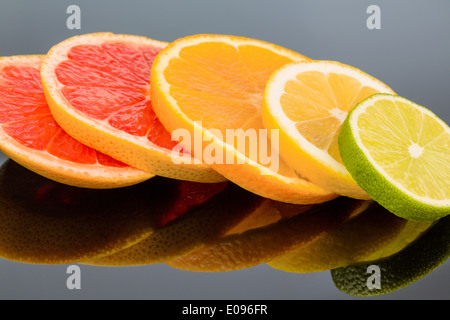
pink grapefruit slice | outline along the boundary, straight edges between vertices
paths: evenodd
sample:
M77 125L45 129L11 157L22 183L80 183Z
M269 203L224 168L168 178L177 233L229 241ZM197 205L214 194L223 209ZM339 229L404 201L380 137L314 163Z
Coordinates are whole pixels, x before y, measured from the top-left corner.
M72 37L56 45L48 53L40 70L45 93L52 113L56 120L71 136L87 145L129 165L163 177L199 182L219 182L227 180L201 161L195 161L187 151L174 150L178 143L171 140L171 136L154 114L150 98L150 74L153 61L157 54L165 47L167 43L140 36L126 35L118 35L110 33L95 33Z
M18 163L39 174L53 180L73 186L98 189L121 187L135 184L151 178L153 174L129 166L91 148L84 145L67 134L57 123L53 118L46 101L40 78L40 68L44 56L33 55L35 56L17 56L0 58L0 150L10 158Z

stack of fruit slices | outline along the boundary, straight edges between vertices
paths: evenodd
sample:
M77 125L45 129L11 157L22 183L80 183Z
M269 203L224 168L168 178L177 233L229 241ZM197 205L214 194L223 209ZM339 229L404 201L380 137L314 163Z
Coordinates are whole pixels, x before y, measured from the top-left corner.
M295 272L322 271L392 255L420 236L436 221L450 214L450 131L448 126L428 110L396 95L387 85L354 67L331 61L314 61L296 52L260 40L224 35L195 35L176 40L170 44L140 36L95 33L70 38L56 45L44 56L21 56L0 58L0 148L10 159L46 178L40 178L8 162L2 170L3 205L0 255L11 260L38 263L81 262L94 265L138 265L161 262L186 270L205 271L233 270L268 262L275 268ZM101 212L115 212L107 228L100 224L82 227L84 219L92 219L91 211L74 219L70 214L57 223L36 208L57 198L53 211L69 212L83 210L81 204L88 198L121 198L143 190L149 193L148 205L141 200L126 210L136 215L134 225L102 201ZM66 250L71 241L78 243L75 250ZM40 181L34 185L23 185L23 180ZM143 210L154 212L150 218L142 216ZM368 226L376 226L385 232L377 237L377 230ZM47 235L43 241L34 238L39 234ZM33 195L24 202L20 194ZM13 171L19 180L10 182ZM72 228L58 228L61 222ZM33 198L39 205L30 207ZM107 236L99 240L97 232ZM367 248L354 247L358 242ZM26 232L31 224L34 232Z

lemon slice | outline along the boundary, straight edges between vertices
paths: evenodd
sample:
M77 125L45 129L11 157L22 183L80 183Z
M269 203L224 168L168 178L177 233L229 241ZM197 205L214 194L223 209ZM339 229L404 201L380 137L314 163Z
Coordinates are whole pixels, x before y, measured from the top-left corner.
M361 187L376 201L393 213L406 219L424 221L436 220L450 214L450 129L445 123L429 110L399 96L384 94L376 94L358 104L351 112L343 125L339 140L339 148L344 163L348 170Z
M337 141L341 126L348 113L358 102L371 95L378 92L394 93L389 87L371 76L353 67L332 61L302 61L287 64L274 72L268 81L265 91L262 112L262 119L264 127L268 129L279 129L279 152L284 161L301 176L326 190L342 195L360 199L369 199L368 195L358 186L344 166L340 157Z

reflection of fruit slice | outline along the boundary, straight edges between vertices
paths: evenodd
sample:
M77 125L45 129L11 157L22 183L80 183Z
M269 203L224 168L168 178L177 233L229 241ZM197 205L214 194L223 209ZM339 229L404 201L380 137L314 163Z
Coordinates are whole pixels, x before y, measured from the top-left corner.
M376 92L393 92L386 85L355 68L335 62L326 61L288 63L275 72L268 81L264 97L264 105L262 111L262 119L265 127L269 129L280 129L279 151L282 158L301 175L325 189L347 196L363 199L369 199L368 195L358 186L346 169L340 157L338 147L338 137L341 126L346 117L349 110L359 101Z
M82 262L90 265L113 266L128 266L143 265L163 262L202 247L217 239L240 222L262 210L268 201L244 190L233 184L229 184L228 188L212 200L195 210L190 211L181 218L152 233L149 237L126 249L111 255Z
M368 261L389 256L401 250L408 244L413 241L433 224L429 222L418 222L405 220L394 215L374 202L365 211L328 234L313 243L268 262L271 267L289 272L307 273L324 271L360 262Z
M278 156L271 148L268 138L272 133L264 134L260 114L263 92L267 80L273 71L288 62L309 59L299 54L275 45L256 40L232 36L212 35L196 35L179 39L170 44L157 56L153 65L151 77L151 95L155 111L161 121L170 132L188 133L180 143L197 158L201 158L224 176L247 190L270 199L301 204L324 202L336 196L298 177ZM267 159L265 151L269 151Z
M206 165L199 163L176 165L174 161L191 155L180 153L172 153L172 148L176 145L154 114L149 95L151 65L156 55L167 44L140 36L116 35L109 33L97 33L73 37L58 44L51 49L44 60L41 71L45 93L52 113L58 123L74 138L131 166L165 177L202 182L216 182L226 180Z
M450 217L445 217L436 222L426 233L404 249L398 253L384 259L377 260L367 263L348 266L331 270L332 279L339 290L350 295L363 297L380 295L389 293L400 289L422 278L448 260L450 253ZM368 282L375 283L369 278L374 271L370 271L369 266L378 266L380 271L379 275L381 289L379 289L368 286Z
M0 147L1 151L17 162L34 171L53 180L63 183L81 187L104 188L120 187L137 183L153 177L153 175L130 167L92 149L75 140L62 130L53 118L46 102L40 79L40 68L43 56L17 56L0 58Z
M115 253L128 247L144 239L163 224L170 220L174 221L193 207L202 203L221 190L214 184L209 184L211 192L205 194L204 189L205 184L173 180L157 177L133 186L106 190L78 188L65 185L46 179L27 170L11 161L7 161L3 166L0 173L0 257L19 262L48 264L71 263ZM186 196L190 198L186 204Z
M429 110L401 97L387 94L377 94L361 102L353 109L348 118L344 123L339 140L339 147L345 164L356 181L371 197L396 215L410 220L436 220L450 214L450 128L441 120Z
M213 243L191 253L166 262L170 266L181 269L193 271L226 271L246 268L269 261L275 258L307 244L319 238L334 229L359 211L366 205L366 201L352 199L341 197L329 202L316 205L307 211L289 218L281 219L274 223L260 227L247 230L240 233L234 233L224 237Z

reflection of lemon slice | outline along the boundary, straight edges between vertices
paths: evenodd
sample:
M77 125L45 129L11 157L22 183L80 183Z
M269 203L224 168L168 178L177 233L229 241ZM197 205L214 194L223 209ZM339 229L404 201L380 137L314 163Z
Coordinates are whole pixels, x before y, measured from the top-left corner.
M202 159L214 169L230 180L247 190L267 198L280 201L302 204L320 203L332 199L337 196L299 177L295 173L271 148L269 137L276 132L266 132L261 121L261 112L263 92L266 82L272 72L284 64L289 62L309 59L297 53L276 45L257 40L234 36L216 35L195 35L175 40L160 52L153 63L150 86L152 103L156 114L167 130L173 134L183 136L180 142L195 158Z
M395 214L407 219L418 220L435 220L450 214L450 128L441 120L429 110L406 99L398 96L385 94L376 94L358 104L351 112L343 125L339 140L339 146L344 163L358 184L375 200Z
M353 108L356 103L374 93L381 92L393 93L389 87L367 74L353 67L336 62L326 61L289 63L274 72L267 84L264 96L264 103L262 111L262 120L265 127L269 129L279 129L280 133L279 151L282 158L302 176L325 189L346 196L362 199L369 199L367 195L356 183L346 169L341 160L338 148L338 137L342 123L345 119L349 110Z
M268 263L271 267L285 271L303 273L324 271L356 263L377 259L391 255L399 251L422 234L433 223L410 221L395 216L379 205L373 202L369 208L355 218L350 220L340 227L314 242L306 246L278 258Z
M332 279L337 288L341 291L351 295L364 297L380 295L392 292L402 288L420 279L447 261L450 255L450 217L445 217L437 222L422 236L401 251L393 255L386 258L365 263L348 266L331 270ZM371 275L379 276L380 283L380 288L373 287L376 283L375 279L370 279ZM373 266L379 267L379 275L374 272Z
M289 252L299 247L304 246L323 236L343 223L353 215L359 212L368 203L364 201L341 197L326 203L315 205L305 212L296 215L290 218L280 219L274 223L246 230L239 233L232 233L202 248L191 253L166 262L170 266L181 269L195 271L224 271L242 269L264 263Z
M199 248L219 238L225 233L244 221L250 220L251 215L261 216L260 212L265 210L269 201L246 191L231 183L227 189L210 201L199 207L188 212L181 218L168 224L162 228L156 230L147 238L128 248L111 255L82 262L84 264L106 266L130 266L143 265L163 262Z

